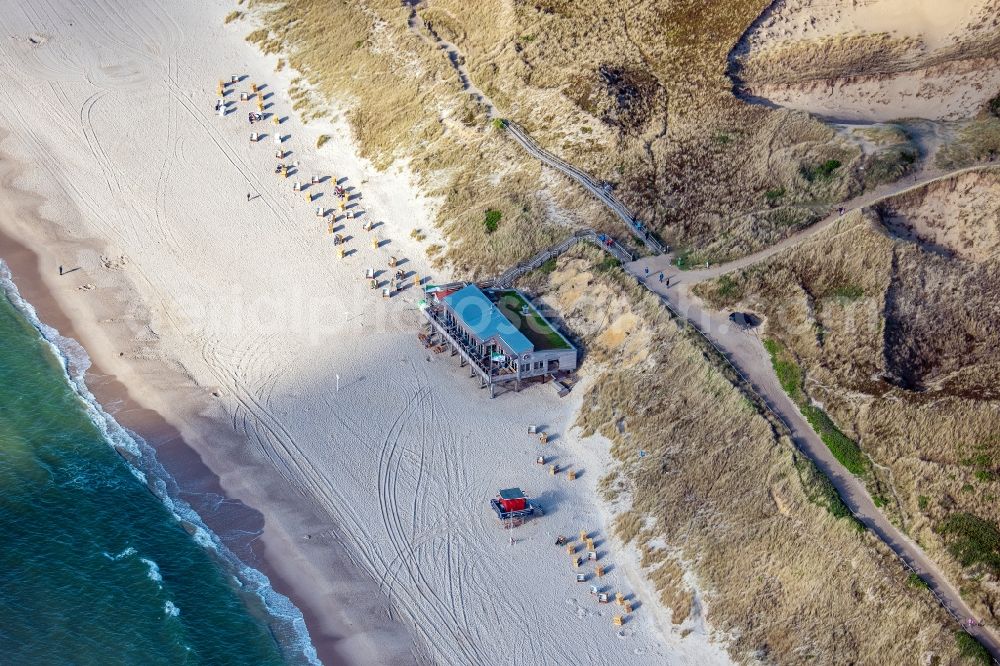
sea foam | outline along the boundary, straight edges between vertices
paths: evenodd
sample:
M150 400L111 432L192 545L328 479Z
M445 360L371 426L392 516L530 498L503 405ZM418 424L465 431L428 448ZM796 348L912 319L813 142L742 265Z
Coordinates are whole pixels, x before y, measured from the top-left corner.
M163 580L158 566L156 562L147 558L140 558L140 561L146 565L148 570L148 578L157 583L158 587L162 587L160 584Z
M83 401L87 414L109 444L121 454L126 464L137 478L141 478L179 522L193 527L195 541L215 554L224 566L232 570L243 588L260 598L269 614L287 629L281 636L283 647L309 664L321 666L301 612L287 597L275 591L264 573L245 564L237 558L205 524L195 510L179 497L177 483L156 458L154 449L139 436L124 428L101 406L84 382L85 371L91 366L90 358L79 343L40 321L33 306L21 297L5 263L0 259L0 289L12 304L39 333L43 340L61 362L66 380ZM176 615L180 611L168 600L167 605L177 611L169 614ZM106 553L111 560L116 558Z
M113 561L118 561L125 558L136 554L136 549L132 547L128 547L123 550L117 554L113 555L107 552L103 552L104 556Z

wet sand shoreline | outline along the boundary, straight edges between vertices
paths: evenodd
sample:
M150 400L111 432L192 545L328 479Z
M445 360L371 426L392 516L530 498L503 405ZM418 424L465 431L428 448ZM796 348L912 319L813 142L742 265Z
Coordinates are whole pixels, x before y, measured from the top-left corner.
M329 520L324 516L302 516L311 513L291 487L283 497L251 498L249 504L240 498L247 494L227 489L213 465L220 465L220 456L193 446L165 416L136 397L127 381L106 369L109 365L134 364L136 374L162 373L161 382L177 371L160 362L130 358L122 350L115 354L115 342L124 350L131 342L102 334L100 322L114 319L115 302L125 304L129 297L119 294L102 295L93 309L93 292L78 292L89 301L70 314L56 295L55 281L85 282L90 276L85 269L63 265L60 275L60 253L83 247L97 251L97 242L44 237L56 231L38 212L43 200L31 193L20 191L12 184L19 170L13 158L0 154L0 259L6 264L21 295L36 311L40 321L79 343L87 351L91 364L84 375L87 386L103 407L123 427L143 438L156 452L157 459L177 484L177 496L191 505L205 523L241 561L268 576L272 588L290 599L303 615L318 656L324 664L348 664L355 660L345 655L343 642L350 637L352 592L370 589L372 607L362 614L371 620L384 613L386 628L398 643L402 630L381 603L373 581L359 569L335 539L323 539L331 553L326 557L336 586L344 589L340 617L330 618L329 608L318 607L316 596L308 591L317 582L307 574L296 580L285 572L289 563L303 564L303 556L295 553L294 535L275 525L267 526L264 514L253 505L284 504L282 514L298 514L299 522L318 524ZM230 440L230 446L240 447L236 433L226 432L204 415L193 413L188 416L204 434L205 441ZM26 227L39 231L36 238L22 238ZM196 389L188 376L181 391L189 393ZM239 460L229 462L230 476L240 468ZM269 472L257 466L252 472L256 478ZM346 652L357 658L356 647ZM138 387L140 392L147 393L149 387ZM182 402L193 403L189 394ZM401 651L395 648L396 662Z

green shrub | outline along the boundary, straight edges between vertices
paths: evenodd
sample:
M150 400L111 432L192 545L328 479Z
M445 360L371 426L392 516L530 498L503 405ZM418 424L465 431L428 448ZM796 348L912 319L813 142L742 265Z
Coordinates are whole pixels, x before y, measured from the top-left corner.
M788 358L780 343L772 339L766 339L763 344L771 359L773 367L783 389L797 404L805 398L801 393L802 377L802 372L798 365Z
M841 431L823 410L809 403L803 389L803 374L801 369L789 356L780 343L772 339L765 339L763 344L771 359L774 370L783 389L799 407L809 423L841 464L853 474L863 477L869 474L869 462L858 444ZM879 498L874 498L877 504Z
M600 263L597 264L596 269L598 273L605 273L620 267L621 263L618 259L612 256L605 256Z
M951 514L939 527L941 534L945 536L949 551L963 567L982 565L992 571L993 575L1000 575L1000 531L996 524L970 513L960 512Z
M802 167L801 172L803 176L807 181L812 182L816 180L826 180L830 179L836 170L841 166L841 161L834 159L830 159L817 166L813 167Z
M833 290L832 295L838 299L844 301L853 301L861 298L864 294L864 290L860 286L854 285L844 285L838 287Z
M837 169L841 166L841 162L834 159L829 159L817 168L818 174L824 177L830 177L836 169Z
M980 469L975 472L975 477L978 481L985 482L990 482L996 480L996 473L991 470L985 469Z
M992 453L981 452L972 456L963 458L959 461L962 465L975 467L974 476L978 481L986 483L996 480L997 476L996 466ZM979 451L987 450L992 451L992 444L979 444L974 448Z
M773 205L777 203L786 193L785 187L777 187L779 188L770 189L765 192L765 197L769 205Z
M996 117L1000 118L1000 94L988 101L988 108L991 113Z
M929 584L922 578L918 574L914 573L910 573L907 580L907 584L911 587L921 589L929 589Z
M742 284L728 275L722 275L717 282L717 296L721 299L728 301L734 301L738 300L743 296L744 290Z
M983 665L988 666L992 663L989 651L971 635L962 630L958 630L955 634L956 643L958 647L960 655L964 658Z
M850 520L853 527L860 533L865 529L863 524L855 518L828 478L817 470L811 461L800 457L796 457L794 463L801 483L808 499L813 503L824 507L835 519L846 518Z
M929 505L929 498L924 495L918 495L918 507L921 511L925 511Z
M502 217L502 212L495 209L488 209L485 211L484 224L485 229L488 234L495 232L498 227Z
M854 475L864 477L869 473L869 462L856 442L839 430L827 414L820 408L808 404L799 406L804 415L837 460L849 471Z

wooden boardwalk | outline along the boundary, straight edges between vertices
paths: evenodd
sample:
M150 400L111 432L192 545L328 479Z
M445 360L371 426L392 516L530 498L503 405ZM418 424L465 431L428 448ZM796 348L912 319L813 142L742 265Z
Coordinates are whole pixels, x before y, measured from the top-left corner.
M638 220L631 210L613 195L607 188L603 187L589 175L576 167L539 146L522 127L512 121L504 119L500 121L512 138L530 154L545 164L559 171L577 182L590 192L626 223L631 233L638 239L654 254L665 254L669 249L657 240L649 231L640 228Z
M584 241L590 242L604 250L624 265L635 260L635 256L627 249L611 237L598 234L594 229L584 229L577 232L560 242L541 251L528 260L520 263L508 269L498 277L484 281L482 286L502 289L511 288L516 281L525 274L541 267L545 262L558 257L579 242Z

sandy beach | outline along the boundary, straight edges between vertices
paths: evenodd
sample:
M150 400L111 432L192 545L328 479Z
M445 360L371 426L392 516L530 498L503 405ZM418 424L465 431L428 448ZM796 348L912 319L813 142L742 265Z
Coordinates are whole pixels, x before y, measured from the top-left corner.
M0 252L23 296L37 307L41 319L82 344L94 362L87 383L109 412L152 444L185 498L238 556L264 573L300 610L323 663L729 663L702 615L673 628L644 582L635 557L608 538L608 513L595 490L609 456L601 438L582 439L571 427L583 390L561 399L545 385L491 399L448 354L432 355L417 342L419 292L411 287L384 301L361 279L367 266L386 270L390 254L403 260L401 268L437 280L411 230L430 227L436 202L423 195L402 163L380 173L357 155L343 121L300 123L287 92L295 71L275 72L276 58L263 56L242 40L248 24L224 25L229 4L181 2L168 9L147 0L83 5L59 0L37 4L5 3L0 88L1 167ZM613 606L599 607L573 576L568 557L554 537L594 532L608 571L601 584L634 597L636 611L624 628L612 627ZM546 515L515 531L512 544L487 504L500 487L521 486L545 507ZM345 221L350 254L342 259L315 207L335 209L334 182L353 188L359 219ZM544 452L582 471L576 482L549 476L532 461L543 450L527 426L542 425L556 436ZM251 103L236 101L256 82L268 107L283 123L254 125L263 141L249 142ZM244 77L227 96L235 109L223 118L214 113L217 82L233 75ZM275 131L299 172L287 179L275 175ZM307 187L310 203L291 184L315 175L324 181ZM360 228L365 217L380 223L372 233Z

